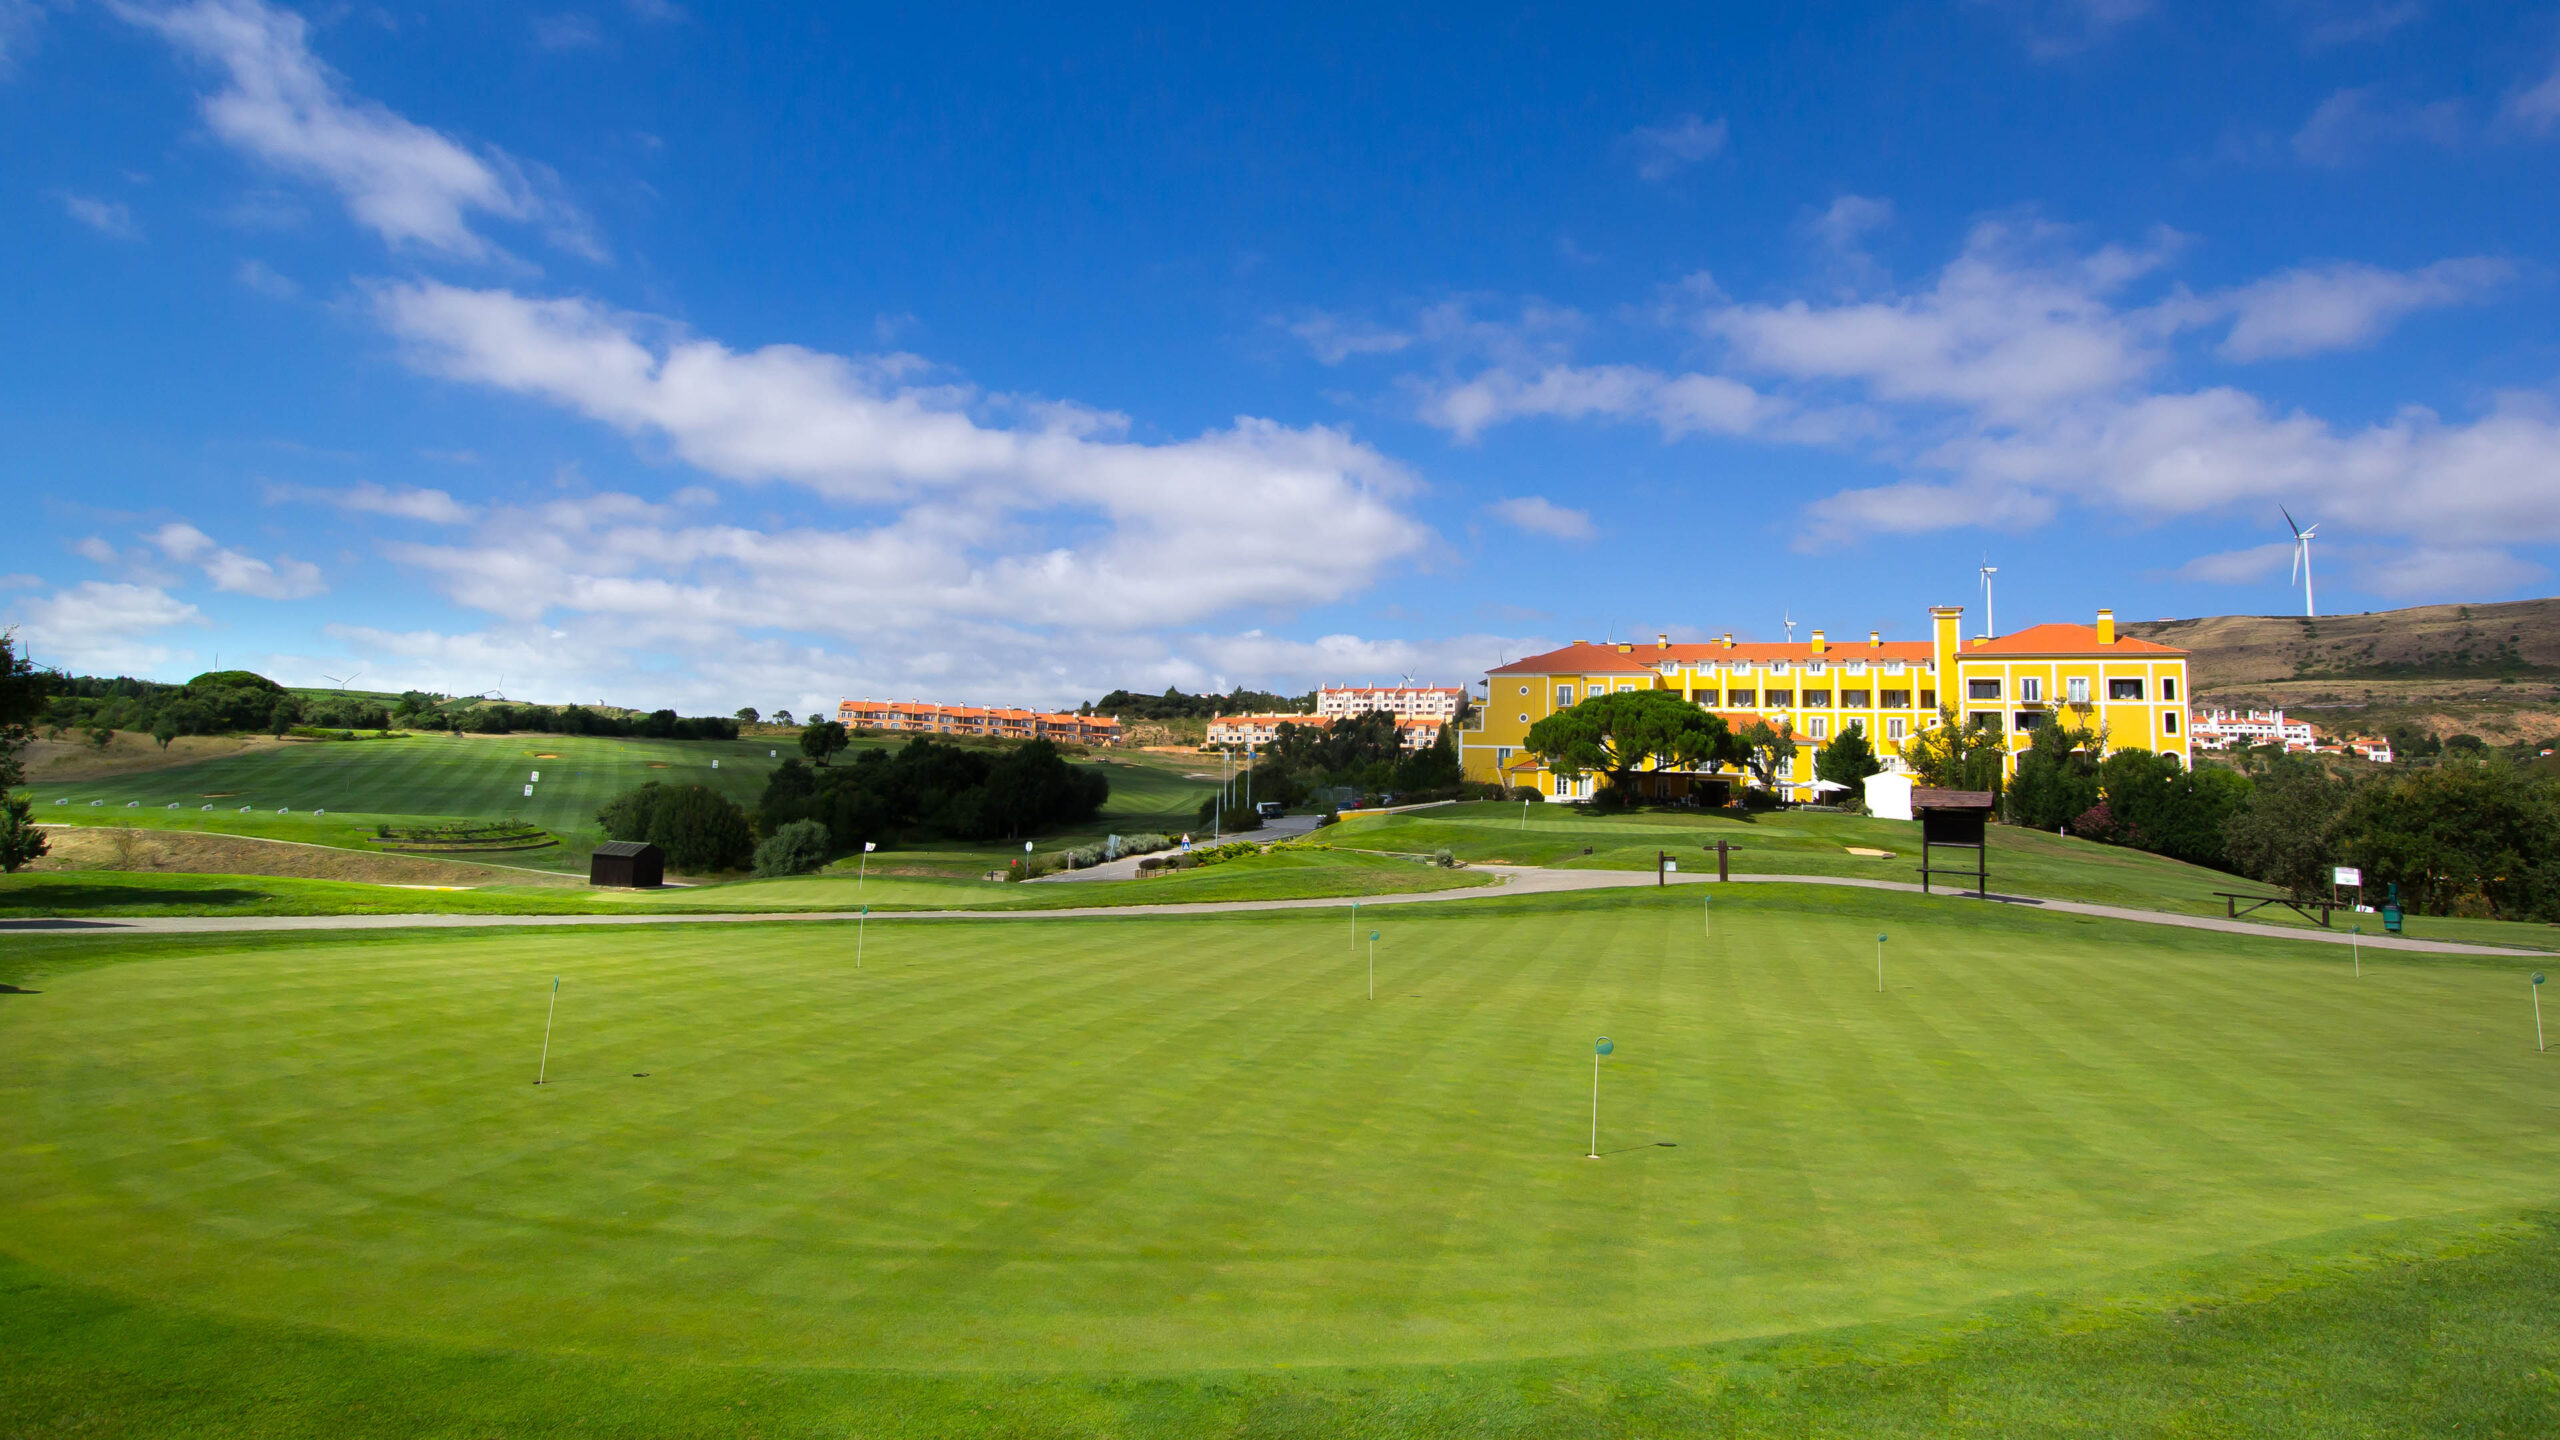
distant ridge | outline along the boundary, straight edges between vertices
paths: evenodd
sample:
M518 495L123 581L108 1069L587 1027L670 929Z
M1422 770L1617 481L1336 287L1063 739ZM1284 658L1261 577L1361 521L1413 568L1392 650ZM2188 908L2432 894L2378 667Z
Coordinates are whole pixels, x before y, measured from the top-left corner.
M2542 738L2560 732L2560 597L2468 605L2441 605L2324 616L2223 616L2127 623L2124 633L2190 650L2192 682L2200 702L2280 706L2301 711L2323 728L2365 730L2412 723L2439 735L2467 731L2489 738ZM2363 711L2361 715L2321 714L2337 710Z

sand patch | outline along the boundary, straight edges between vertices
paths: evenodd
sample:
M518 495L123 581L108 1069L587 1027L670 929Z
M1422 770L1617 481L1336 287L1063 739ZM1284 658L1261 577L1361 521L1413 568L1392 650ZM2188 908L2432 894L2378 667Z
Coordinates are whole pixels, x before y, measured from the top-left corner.
M322 879L429 888L470 888L487 885L555 885L579 883L575 877L423 857L384 855L309 844L218 834L119 827L46 825L49 853L28 868L47 871L110 870L165 873L226 874Z

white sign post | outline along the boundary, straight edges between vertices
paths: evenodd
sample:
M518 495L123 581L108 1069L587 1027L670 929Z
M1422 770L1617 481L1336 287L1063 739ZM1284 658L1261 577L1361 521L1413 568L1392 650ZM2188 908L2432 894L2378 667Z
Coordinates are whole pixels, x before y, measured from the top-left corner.
M554 989L546 1012L546 1024L536 1085L547 1083L547 1054L553 1020L556 1015L556 1003L561 979L555 975Z
M1597 1112L1599 1093L1600 1059L1613 1051L1613 1043L1608 1037L1602 1036L1595 1041L1592 1098L1590 1148L1586 1158L1592 1160L1601 1158L1597 1150Z

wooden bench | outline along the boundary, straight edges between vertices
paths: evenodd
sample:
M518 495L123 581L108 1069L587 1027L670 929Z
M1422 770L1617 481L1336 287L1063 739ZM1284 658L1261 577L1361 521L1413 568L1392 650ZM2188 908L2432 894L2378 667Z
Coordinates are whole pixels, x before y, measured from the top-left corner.
M2223 892L2212 892L2216 897L2226 899L2227 918L2238 919L2270 905L2283 905L2324 928L2331 928L2331 912L2338 908L2349 908L2340 902L2312 900L2297 900L2287 896L2268 896ZM2241 908L2242 902L2250 902L2245 910Z

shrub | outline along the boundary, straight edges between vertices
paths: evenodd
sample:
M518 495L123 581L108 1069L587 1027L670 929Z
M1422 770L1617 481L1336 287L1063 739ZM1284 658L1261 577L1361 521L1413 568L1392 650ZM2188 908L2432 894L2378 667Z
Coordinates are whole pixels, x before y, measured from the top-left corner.
M799 820L787 824L756 846L753 855L753 870L756 876L770 878L811 873L823 867L828 858L829 837L826 825L813 820Z
M600 812L597 820L610 838L625 841L643 841L657 845L665 854L667 866L680 872L703 873L743 868L751 862L756 846L745 812L725 797L702 786L672 786L653 781L617 799Z
M1780 808L1782 801L1776 793L1768 789L1756 787L1747 787L1741 792L1740 802L1743 809L1752 812L1766 812Z
M1454 868L1457 862L1452 850L1443 846L1434 852L1433 863L1442 868Z

